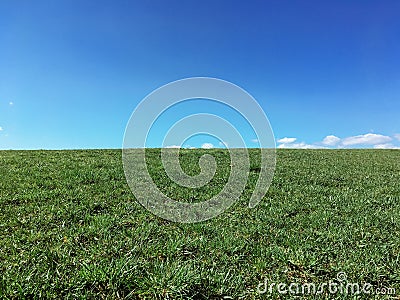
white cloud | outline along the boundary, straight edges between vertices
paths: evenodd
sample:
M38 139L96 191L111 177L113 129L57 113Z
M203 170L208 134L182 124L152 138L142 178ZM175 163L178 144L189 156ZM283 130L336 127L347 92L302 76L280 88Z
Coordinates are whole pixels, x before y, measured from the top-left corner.
M170 146L166 146L163 148L182 148L178 145L171 145Z
M278 144L278 148L285 148L302 149L314 149L323 148L318 146L309 144L302 142L298 143L294 143L290 142L291 143L283 143L279 145Z
M394 134L392 137L380 134L370 133L365 134L347 137L345 138L341 138L334 135L329 135L325 137L322 141L318 142L314 142L309 144L305 142L299 142L297 138L291 137L285 137L277 140L278 145L277 148L288 148L303 149L346 148L350 148L353 146L368 147L378 149L400 149L400 145L398 143L392 142L397 140L400 141L400 134Z
M3 129L0 125L0 131L3 131Z
M276 141L279 143L286 144L293 143L298 139L296 138L291 138L285 137Z
M203 143L201 147L203 149L210 149L214 147L215 146L211 143Z
M251 142L256 143L260 142L259 141L258 139L252 139Z
M384 144L389 142L393 139L391 137L378 134L370 133L362 135L348 137L342 140L342 144L345 146L358 145L371 145Z
M297 138L290 138L286 137L276 141L279 143L278 148L284 148L303 149L308 149L323 148L316 145L308 144L304 142L298 142L296 143Z
M387 144L380 144L374 145L374 148L377 149L400 149L400 147L398 147L390 143L385 143Z
M9 103L10 107L11 106L14 104L11 100Z
M340 138L333 135L329 135L325 137L322 142L323 145L332 146L337 145L341 140Z

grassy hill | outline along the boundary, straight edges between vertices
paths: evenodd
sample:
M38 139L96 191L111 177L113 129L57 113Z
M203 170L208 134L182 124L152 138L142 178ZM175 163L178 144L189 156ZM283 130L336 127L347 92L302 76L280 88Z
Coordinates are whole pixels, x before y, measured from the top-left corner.
M190 224L173 223L154 216L136 202L126 182L123 171L120 150L86 150L81 151L0 151L0 296L7 298L186 298L202 299L217 298L285 298L274 288L273 293L258 294L257 287L263 283L311 283L319 284L336 279L339 272L345 272L348 282L372 285L374 289L396 288L396 295L400 295L400 150L278 150L276 173L272 184L264 200L253 210L246 207L258 174L259 152L251 149L251 168L247 187L239 201L219 217L202 223ZM149 150L149 167L156 183L169 196L182 201L200 201L208 199L222 188L229 175L229 152L222 150L187 150L182 152L182 168L193 175L200 171L196 161L201 154L208 153L217 158L218 171L214 179L205 187L193 190L174 185L163 171L158 149Z

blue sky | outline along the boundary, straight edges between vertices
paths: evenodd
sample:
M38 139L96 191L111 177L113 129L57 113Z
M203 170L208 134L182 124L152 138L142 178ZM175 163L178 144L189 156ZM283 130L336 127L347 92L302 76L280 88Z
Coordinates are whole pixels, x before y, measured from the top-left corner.
M22 1L2 0L0 6L0 149L120 148L126 124L133 110L144 97L155 89L169 82L187 77L202 76L221 78L239 85L256 98L269 118L279 147L395 148L400 146L400 1L151 1ZM195 148L207 143L215 145L204 137L193 141Z

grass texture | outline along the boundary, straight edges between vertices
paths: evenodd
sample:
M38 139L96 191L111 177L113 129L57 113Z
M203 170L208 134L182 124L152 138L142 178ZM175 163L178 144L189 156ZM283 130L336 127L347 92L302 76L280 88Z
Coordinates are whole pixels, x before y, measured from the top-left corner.
M395 288L396 294L389 296L358 295L359 298L399 299L400 283L400 150L290 150L278 149L276 173L268 193L256 208L250 210L247 205L259 173L259 151L250 149L251 167L248 182L240 200L217 218L194 224L185 224L170 222L153 215L136 202L125 180L120 150L44 151L0 151L0 298L9 299L29 298L78 299L285 299L290 296L276 292L260 294L256 290L260 283L322 283L334 280L339 272L345 272L348 282L370 284L376 289ZM225 150L181 150L181 167L190 175L199 173L198 158L205 153L213 155L218 163L217 173L207 186L196 189L180 187L171 182L162 168L159 149L148 149L148 165L153 179L164 193L177 200L186 201L205 201L220 191L229 176L229 153ZM334 299L354 299L345 295L330 295L325 291L319 298Z

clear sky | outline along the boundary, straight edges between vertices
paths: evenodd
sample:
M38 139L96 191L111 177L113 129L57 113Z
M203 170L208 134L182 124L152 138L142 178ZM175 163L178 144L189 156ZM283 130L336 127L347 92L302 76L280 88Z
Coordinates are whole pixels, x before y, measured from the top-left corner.
M400 145L400 1L318 1L130 1L34 0L1 0L0 5L0 149L120 148L126 124L133 110L144 97L155 89L169 82L187 77L202 76L221 78L241 86L257 99L270 120L279 147L361 147L394 148ZM199 139L192 146L197 147L217 143Z

